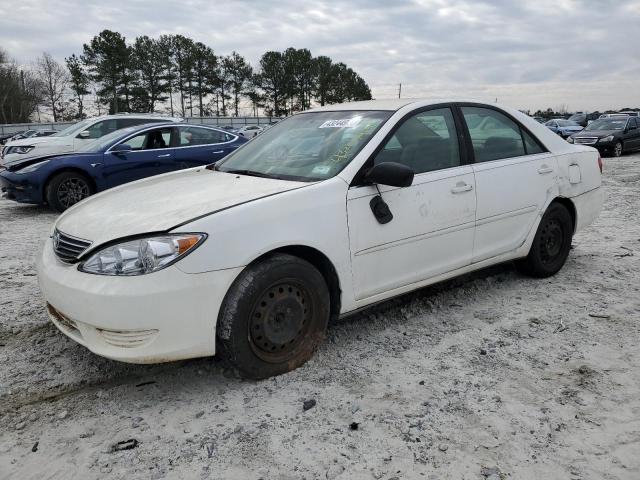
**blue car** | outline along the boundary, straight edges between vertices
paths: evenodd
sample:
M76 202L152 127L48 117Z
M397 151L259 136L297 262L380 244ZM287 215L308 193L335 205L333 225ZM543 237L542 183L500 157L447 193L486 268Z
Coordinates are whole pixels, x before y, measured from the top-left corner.
M247 139L223 130L209 127L172 123L162 124L154 123L117 130L89 144L81 151L68 154L58 154L8 162L0 167L0 186L3 197L23 203L47 204L53 209L61 212L88 196L106 189L151 176L187 168L215 163L246 142Z
M566 139L566 138L583 130L582 126L576 122L570 120L560 119L552 119L543 124L548 128L555 133Z

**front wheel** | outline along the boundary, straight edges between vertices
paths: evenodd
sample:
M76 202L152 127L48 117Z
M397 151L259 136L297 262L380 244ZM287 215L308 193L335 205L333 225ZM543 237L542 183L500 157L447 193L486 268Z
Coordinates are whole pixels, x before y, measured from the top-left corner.
M315 267L305 260L286 254L274 254L260 262L249 266L241 273L227 293L219 314L217 332L217 345L220 353L243 377L261 379L281 374L295 369L310 359L315 349L324 338L330 313L330 296L324 277Z
M559 203L552 203L543 216L540 222L529 253L527 257L516 262L516 265L521 272L534 277L542 278L554 275L560 270L566 261L570 250L573 232L573 222L570 214L566 207Z
M80 173L67 171L56 174L48 183L46 188L45 195L47 201L50 207L59 212L62 212L92 194L93 190L91 183L86 176Z
M614 157L619 157L622 155L623 151L623 146L622 142L618 141L617 141L613 148L613 150L612 152Z

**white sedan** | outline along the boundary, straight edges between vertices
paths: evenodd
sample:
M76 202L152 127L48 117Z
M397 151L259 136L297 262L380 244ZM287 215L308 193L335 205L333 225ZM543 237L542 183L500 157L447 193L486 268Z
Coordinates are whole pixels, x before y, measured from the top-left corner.
M362 102L322 107L287 118L216 165L175 172L132 183L88 198L60 215L38 258L38 278L52 322L64 333L99 355L127 362L149 363L220 354L245 377L262 378L287 372L305 363L324 337L329 319L439 281L513 259L520 270L537 278L553 275L562 267L569 253L573 234L596 219L603 203L600 156L594 148L569 144L541 124L515 110L475 102L394 100Z
M263 129L262 127L255 125L248 125L240 128L236 131L237 134L249 139L250 139L262 133Z

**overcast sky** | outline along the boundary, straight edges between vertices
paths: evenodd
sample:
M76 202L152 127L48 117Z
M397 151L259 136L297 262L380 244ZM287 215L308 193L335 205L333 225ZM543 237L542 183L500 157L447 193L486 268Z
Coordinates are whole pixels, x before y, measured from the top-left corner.
M371 86L374 98L397 97L398 84L402 83L402 97L469 97L500 102L517 108L534 109L566 105L571 110L589 110L640 106L640 0L415 0L411 1L381 0L324 1L284 0L259 1L193 0L103 0L96 2L85 0L0 0L0 46L21 63L29 63L46 49L60 60L72 53L81 54L83 44L105 28L119 31L130 40L139 35L157 36L168 33L179 33L208 44L220 55L236 50L256 66L260 55L267 50L282 50L290 46L310 49L313 55L327 55L354 68Z

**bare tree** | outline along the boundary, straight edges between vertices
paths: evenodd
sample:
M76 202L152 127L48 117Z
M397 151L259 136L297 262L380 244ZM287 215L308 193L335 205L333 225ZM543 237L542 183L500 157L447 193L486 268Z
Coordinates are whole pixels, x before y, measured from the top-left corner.
M56 122L63 116L64 105L63 100L63 96L69 82L69 74L66 68L53 59L53 57L48 52L44 52L41 57L36 60L36 75L42 84L45 95L44 105L51 110L53 117L53 121Z

